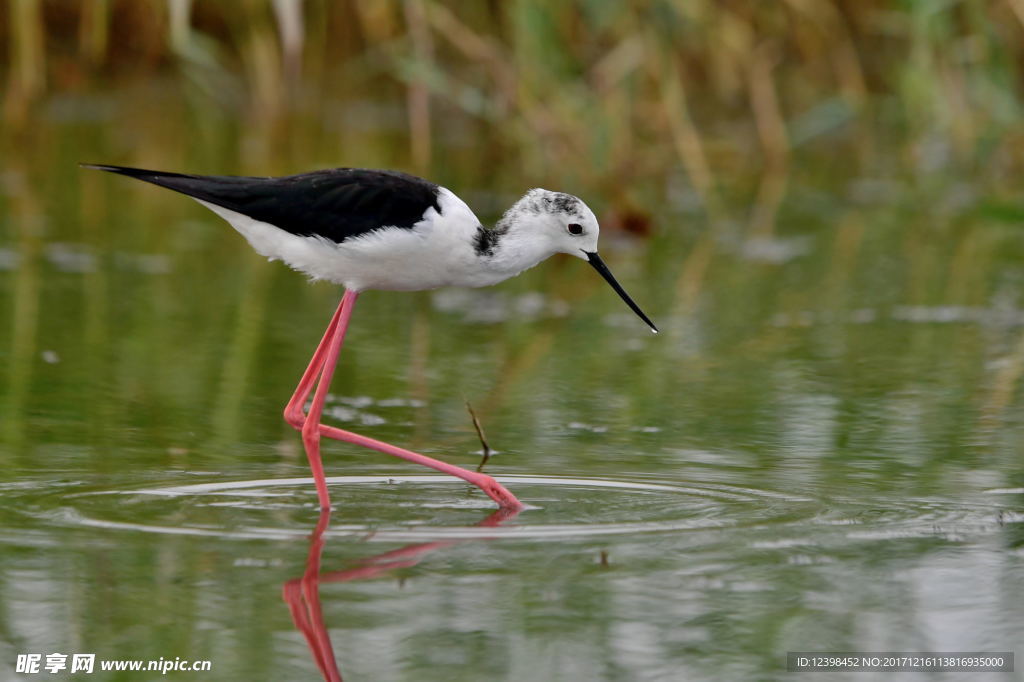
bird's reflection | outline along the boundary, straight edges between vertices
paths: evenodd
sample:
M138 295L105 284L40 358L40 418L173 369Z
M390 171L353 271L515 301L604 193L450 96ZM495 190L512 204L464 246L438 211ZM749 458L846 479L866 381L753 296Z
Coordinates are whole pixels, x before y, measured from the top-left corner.
M283 586L283 599L287 603L296 627L305 637L315 662L327 682L341 682L341 677L323 616L319 595L319 585L323 582L345 582L373 578L397 569L414 566L428 553L468 540L442 540L411 544L398 549L361 559L355 567L321 574L320 569L321 555L325 543L324 534L330 523L330 510L322 510L317 524L311 536L305 571L301 577L287 581ZM521 512L517 509L498 509L476 525L482 527L495 527L511 519Z

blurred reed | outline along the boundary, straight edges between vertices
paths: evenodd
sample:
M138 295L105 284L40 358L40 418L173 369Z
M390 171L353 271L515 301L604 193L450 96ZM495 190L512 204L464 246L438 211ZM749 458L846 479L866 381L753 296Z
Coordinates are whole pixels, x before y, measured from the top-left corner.
M435 153L455 141L465 120L498 139L499 158L481 158L480 172L492 176L495 163L537 183L551 182L606 199L612 223L642 231L647 219L636 206L666 206L702 214L718 225L726 192L746 200L749 216L732 216L753 236L769 236L800 158L831 155L866 175L903 173L921 176L949 170L980 175L1000 186L1024 165L1021 124L1024 0L923 2L868 0L787 0L769 3L669 0L637 2L511 0L500 3L462 3L415 0L304 2L300 0L238 0L231 2L92 0L11 0L0 7L0 53L4 53L2 114L7 131L31 126L33 108L52 94L100 89L127 79L160 77L183 81L197 105L256 122L266 134L293 137L289 127L299 120L323 122L367 95L391 92L396 105L406 109L407 144L393 164L445 178L446 156Z

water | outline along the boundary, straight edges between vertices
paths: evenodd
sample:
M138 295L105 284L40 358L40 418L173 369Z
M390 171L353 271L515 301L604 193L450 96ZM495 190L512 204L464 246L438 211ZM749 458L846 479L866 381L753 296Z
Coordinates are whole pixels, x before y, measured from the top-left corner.
M530 506L519 515L495 519L490 501L465 485L342 443L324 445L335 512L321 519L298 437L279 415L340 295L258 257L219 219L180 196L74 167L75 161L145 162L173 169L235 170L236 157L212 149L184 157L178 142L197 121L149 91L117 95L111 110L140 111L138 128L111 114L97 121L49 120L29 139L6 141L0 247L3 377L0 405L0 679L12 679L17 653L90 652L104 659L210 659L212 673L169 673L167 679L316 680L336 665L346 680L575 680L786 679L786 651L1020 651L1024 617L1024 413L1019 390L1024 364L1024 283L1018 227L977 209L948 220L945 185L915 190L895 183L884 201L857 203L865 177L793 181L776 236L752 241L728 225L712 229L691 213L657 214L653 238L603 235L605 260L664 332L653 337L586 265L560 257L493 289L361 296L326 411L335 423L471 468L480 448L463 401L472 402L497 453L486 467ZM318 155L314 133L275 168L248 144L259 137L210 118L201 135L223 126L250 155L245 172L285 172L335 163L388 166L395 132L371 132ZM452 165L444 180L457 189L475 187L471 169ZM511 191L532 182L503 174L494 183ZM827 679L886 679L881 675L837 674ZM953 673L904 679L973 679ZM125 672L98 679L140 679Z

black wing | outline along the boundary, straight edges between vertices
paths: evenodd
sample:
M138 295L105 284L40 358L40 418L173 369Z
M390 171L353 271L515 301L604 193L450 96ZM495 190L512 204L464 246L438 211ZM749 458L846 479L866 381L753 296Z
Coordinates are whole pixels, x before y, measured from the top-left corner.
M106 165L81 164L86 167L122 174L177 191L270 224L293 234L319 236L338 242L384 227L412 228L431 206L439 211L438 186L423 179L402 172L343 168L323 170L283 177L201 176Z

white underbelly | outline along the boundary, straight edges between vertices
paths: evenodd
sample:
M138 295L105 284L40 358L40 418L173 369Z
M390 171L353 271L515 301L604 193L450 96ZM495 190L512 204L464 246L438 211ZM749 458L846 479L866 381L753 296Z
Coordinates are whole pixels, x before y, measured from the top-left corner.
M200 200L206 206L226 220L245 237L257 252L272 260L280 260L315 280L326 280L357 291L372 289L414 291L449 286L482 286L494 283L468 243L458 235L436 229L404 228L384 228L338 243L320 237L295 235L265 222L258 221L237 212Z

